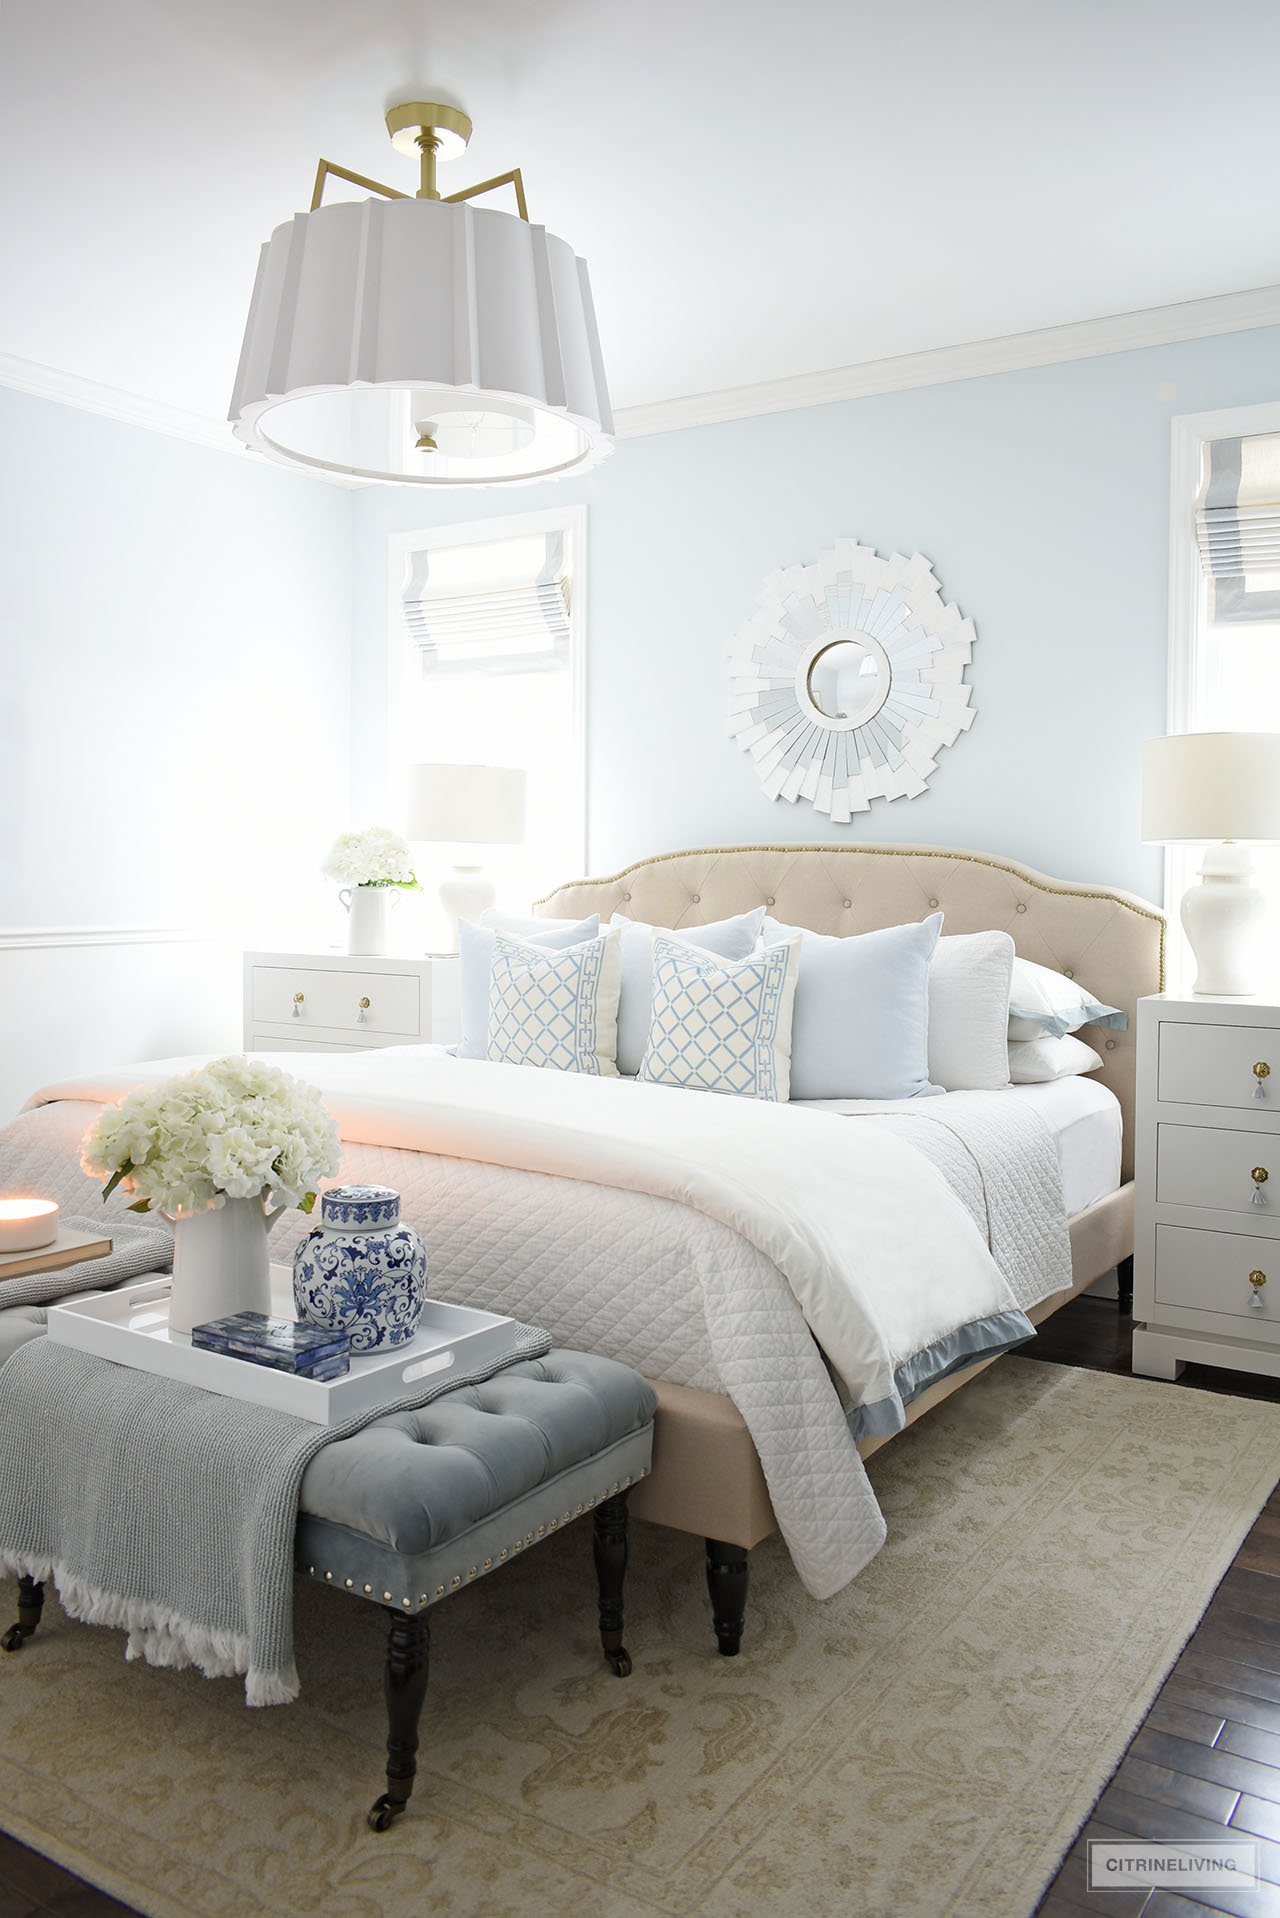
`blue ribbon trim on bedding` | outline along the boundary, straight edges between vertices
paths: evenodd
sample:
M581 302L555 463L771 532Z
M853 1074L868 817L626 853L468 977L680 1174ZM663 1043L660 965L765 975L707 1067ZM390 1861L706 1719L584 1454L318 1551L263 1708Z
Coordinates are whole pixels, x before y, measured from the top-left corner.
M889 1437L904 1427L907 1406L928 1387L980 1360L1002 1354L1034 1337L1037 1330L1023 1311L1015 1309L968 1322L899 1364L895 1369L893 1394L847 1413L849 1427L855 1441L873 1437Z

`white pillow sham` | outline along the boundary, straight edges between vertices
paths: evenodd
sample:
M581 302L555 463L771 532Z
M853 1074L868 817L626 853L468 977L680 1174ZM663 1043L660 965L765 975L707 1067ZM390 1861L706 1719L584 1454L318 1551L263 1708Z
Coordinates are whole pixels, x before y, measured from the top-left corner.
M641 1080L783 1103L789 1096L792 1020L801 945L800 935L765 947L740 960L729 960L655 931L653 938L652 1021L638 1076Z
M490 971L486 1053L487 1060L599 1076L617 1076L616 1049L620 975L620 934L612 929L561 950L496 932Z
M1045 1083L1094 1071L1102 1067L1104 1062L1098 1053L1082 1041L1070 1035L1041 1035L1033 1039L1008 1044L1009 1080L1014 1085Z
M652 1014L653 936L670 936L686 944L731 960L748 957L756 947L764 923L765 909L761 907L732 918L672 932L615 914L609 924L622 930L622 976L617 1049L618 1069L624 1075L637 1076L648 1039Z
M1010 997L1009 1038L1026 1042L1045 1034L1062 1037L1087 1024L1116 1029L1127 1027L1129 1017L1123 1011L1099 1002L1077 982L1049 968L1019 957L1014 960Z
M487 1057L487 1038L491 971L496 930L463 920L459 924L459 970L460 1036L456 1051L457 1058L483 1060ZM537 931L518 934L528 944L549 949L565 949L597 935L601 929L598 914L579 922L551 921Z
M964 935L945 935L938 940L929 971L927 1056L929 1081L947 1091L1004 1089L1010 1083L1008 1035L1010 988L1015 960L1014 940L1004 931L993 930Z

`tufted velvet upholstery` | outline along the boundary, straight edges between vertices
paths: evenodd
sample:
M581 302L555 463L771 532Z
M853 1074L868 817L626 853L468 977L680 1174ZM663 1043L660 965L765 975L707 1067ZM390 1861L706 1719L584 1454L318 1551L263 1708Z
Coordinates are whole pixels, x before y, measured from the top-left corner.
M977 853L928 847L778 846L716 848L670 854L638 862L613 876L564 885L538 903L540 913L577 919L597 911L604 922L615 912L675 929L723 918L764 904L776 919L824 933L849 934L916 920L941 907L945 934L997 929L1009 931L1019 955L1080 979L1099 1000L1129 1012L1131 1025L1122 1032L1083 1030L1081 1036L1099 1051L1105 1063L1098 1077L1119 1098L1124 1119L1123 1177L1131 1179L1137 999L1164 986L1165 920L1159 909L1124 892L1051 879L1021 864Z
M648 1473L656 1392L640 1375L612 1359L555 1349L542 1358L510 1366L479 1385L459 1388L418 1409L390 1414L322 1448L307 1468L301 1489L297 1555L299 1568L365 1596L418 1609L509 1557L518 1539L531 1541Z

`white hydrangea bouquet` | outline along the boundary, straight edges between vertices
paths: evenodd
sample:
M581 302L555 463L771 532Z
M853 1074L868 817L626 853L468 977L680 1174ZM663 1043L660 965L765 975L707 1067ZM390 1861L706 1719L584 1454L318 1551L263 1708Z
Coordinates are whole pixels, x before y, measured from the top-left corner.
M396 887L406 890L419 890L419 883L413 870L410 851L405 840L389 828L374 826L340 835L329 852L322 869L327 876L347 886Z
M226 1057L156 1085L139 1087L103 1112L82 1141L82 1168L105 1180L104 1201L119 1187L132 1198L132 1211L158 1211L174 1226L174 1269L169 1329L189 1333L194 1325L235 1312L271 1310L267 1229L290 1205L310 1213L320 1180L339 1171L339 1136L317 1090L271 1065L242 1057Z

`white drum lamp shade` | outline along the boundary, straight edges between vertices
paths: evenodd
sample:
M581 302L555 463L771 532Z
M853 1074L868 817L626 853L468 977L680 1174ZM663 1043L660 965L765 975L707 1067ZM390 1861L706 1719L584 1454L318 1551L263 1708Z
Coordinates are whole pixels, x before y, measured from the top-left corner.
M234 431L247 444L283 462L373 479L427 486L528 482L584 470L611 451L613 426L585 261L564 240L510 213L435 199L404 198L324 204L281 225L263 246L230 411Z
M1146 742L1143 755L1142 834L1144 841L1168 844L1205 844L1207 848L1198 884L1187 891L1181 905L1181 920L1197 961L1196 992L1238 996L1256 992L1265 969L1266 902L1251 882L1250 844L1280 843L1280 733L1206 733L1171 736Z
M452 844L519 844L524 836L526 773L521 769L465 764L428 763L411 766L407 835L412 840Z
M410 767L407 836L411 839L453 845L519 844L524 838L527 775L524 770L468 764L424 763ZM450 950L457 951L459 918L476 921L495 903L497 890L478 864L456 865L438 889L452 939Z

